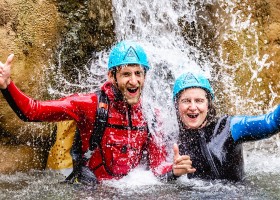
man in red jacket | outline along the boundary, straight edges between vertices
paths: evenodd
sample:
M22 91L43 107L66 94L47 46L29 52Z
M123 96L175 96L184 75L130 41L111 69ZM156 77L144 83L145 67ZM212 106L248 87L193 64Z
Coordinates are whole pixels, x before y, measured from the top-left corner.
M0 63L0 87L3 94L9 104L19 117L25 121L59 121L72 119L76 121L80 135L82 144L82 155L84 159L79 173L75 180L85 183L94 184L99 181L113 178L118 179L126 175L139 164L144 152L147 152L147 163L155 175L165 180L174 180L177 176L194 171L191 166L191 162L188 156L179 156L177 144L174 147L174 163L166 163L166 156L165 145L153 135L149 133L147 123L142 112L141 99L140 99L144 84L145 76L150 67L146 54L140 45L131 41L122 41L113 47L110 53L108 65L108 81L99 89L107 96L108 102L108 118L104 132L100 142L92 151L89 152L91 136L95 136L93 129L98 102L98 96L96 93L84 94L75 94L57 100L41 101L34 100L20 91L10 79L10 66L14 55L9 56L5 64Z

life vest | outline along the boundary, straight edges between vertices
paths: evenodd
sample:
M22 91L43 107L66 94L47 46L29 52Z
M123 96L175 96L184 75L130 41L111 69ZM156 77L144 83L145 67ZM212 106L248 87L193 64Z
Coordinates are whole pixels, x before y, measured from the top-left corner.
M145 146L148 141L148 131L147 124L145 121L140 107L135 109L131 113L131 107L127 104L119 104L109 103L108 108L108 118L105 129L104 128L102 139L99 134L99 142L95 142L95 148L92 148L92 152L87 164L97 177L104 178L106 179L111 177L118 178L128 174L134 167L138 165L142 157ZM93 131L92 138L96 138L97 133ZM92 139L90 146L94 146L93 140Z
M138 110L131 112L129 104L126 111L123 106L121 110L125 112L120 112L120 105L118 104L110 103L106 94L102 91L97 91L98 99L99 99L93 129L93 133L90 139L88 150L81 154L80 139L80 133L76 132L75 138L71 152L72 157L75 163L74 170L80 171L79 170L81 166L86 164L94 173L99 179L118 178L128 174L134 167L138 165L142 157L146 144L148 141L148 131L147 124L143 118L142 112L140 108ZM129 116L125 125L124 116ZM75 175L71 174L67 179L71 179ZM129 112L131 113L124 113Z

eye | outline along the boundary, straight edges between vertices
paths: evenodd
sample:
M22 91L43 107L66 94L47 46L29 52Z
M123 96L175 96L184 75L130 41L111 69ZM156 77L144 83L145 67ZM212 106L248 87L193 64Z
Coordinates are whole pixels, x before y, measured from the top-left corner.
M141 71L136 71L135 74L137 76L142 76L144 73Z
M197 103L204 103L205 101L205 99L199 98L194 101Z
M130 77L131 75L131 73L129 72L124 72L123 71L122 76L126 77Z
M182 99L181 98L180 103L184 103L184 104L192 102L190 101L192 100L188 99L184 98L186 99Z

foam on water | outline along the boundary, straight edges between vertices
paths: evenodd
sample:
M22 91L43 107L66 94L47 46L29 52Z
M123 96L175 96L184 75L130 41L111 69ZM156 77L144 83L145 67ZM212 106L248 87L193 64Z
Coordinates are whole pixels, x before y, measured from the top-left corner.
M122 188L122 189L126 188L130 188L130 189L134 188L138 188L140 186L145 186L162 185L163 183L158 180L150 170L145 169L145 167L140 167L136 168L132 171L126 176L121 179L117 180L104 181L104 184L117 188Z

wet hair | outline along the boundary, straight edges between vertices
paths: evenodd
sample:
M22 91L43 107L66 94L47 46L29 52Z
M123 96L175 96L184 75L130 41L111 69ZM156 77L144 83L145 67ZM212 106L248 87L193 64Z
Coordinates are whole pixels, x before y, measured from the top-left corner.
M212 122L216 119L216 113L217 115L216 108L212 99L210 92L209 92L203 88L206 93L206 97L208 101L208 110L207 115L205 120L207 121L206 125L210 124ZM181 95L184 90L182 90L176 95L174 100L175 104L176 113L178 122L179 123L179 127L182 128L185 126L180 118L178 106L178 101ZM195 88L201 88L199 87L192 87ZM188 87L187 89L189 89Z
M217 114L216 109L216 108L212 99L212 98L211 94L207 91L206 90L207 95L206 96L208 100L208 112L206 117L207 121L207 123L210 123L215 120Z

